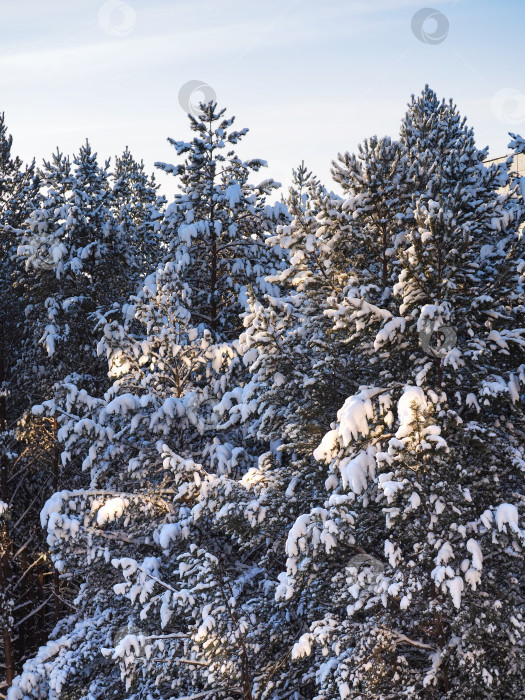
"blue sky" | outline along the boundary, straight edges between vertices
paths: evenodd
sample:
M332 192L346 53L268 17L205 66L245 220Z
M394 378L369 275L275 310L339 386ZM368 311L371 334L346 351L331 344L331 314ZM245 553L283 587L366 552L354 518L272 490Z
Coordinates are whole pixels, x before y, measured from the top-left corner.
M428 6L417 0L267 0L262 2L231 0L2 0L0 32L0 104L15 140L14 150L25 159L48 157L57 146L71 154L87 136L103 157L120 153L126 145L152 169L155 160L177 162L167 136L182 139L189 137L188 121L178 101L179 88L190 80L201 80L213 89L220 104L237 116L237 126L251 128L239 150L244 157L262 157L270 163L266 173L288 185L291 171L302 159L329 185L331 160L372 134L396 136L409 97L428 83L443 97L453 97L475 131L479 146L489 145L492 156L505 153L509 131L525 132L525 79L521 59L525 10L524 0L454 0L428 3L440 14L427 18L417 39L410 26L415 13ZM161 179L167 195L176 190L174 181ZM422 31L429 35L441 32L435 43L425 43Z

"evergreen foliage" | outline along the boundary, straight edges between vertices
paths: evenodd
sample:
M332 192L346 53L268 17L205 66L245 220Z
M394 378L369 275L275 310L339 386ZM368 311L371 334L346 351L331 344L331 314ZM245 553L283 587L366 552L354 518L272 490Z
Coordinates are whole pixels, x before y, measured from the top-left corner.
M38 176L10 157L11 141L0 124L0 160L16 204L2 212L6 251L18 243L15 302L26 305L27 324L13 360L34 381L32 414L18 423L26 445L47 425L54 483L41 479L49 496L40 514L54 571L55 623L37 652L32 639L29 653L10 663L4 638L9 699L243 700L453 700L502 700L524 696L524 624L525 313L524 198L512 161L491 165L452 101L440 100L428 86L410 102L397 139L373 137L332 163L338 194L331 192L301 163L287 197L274 204L267 203L278 182L250 182L265 164L261 159L241 160L234 147L246 134L211 101L190 122L192 141L170 141L183 162L158 166L177 177L180 189L168 207L144 169L126 149L112 175L86 144L72 161L58 152ZM10 552L15 498L0 498L3 553ZM0 621L14 640L15 588L3 585ZM514 153L525 153L525 140L512 134ZM33 505L27 532L37 531Z

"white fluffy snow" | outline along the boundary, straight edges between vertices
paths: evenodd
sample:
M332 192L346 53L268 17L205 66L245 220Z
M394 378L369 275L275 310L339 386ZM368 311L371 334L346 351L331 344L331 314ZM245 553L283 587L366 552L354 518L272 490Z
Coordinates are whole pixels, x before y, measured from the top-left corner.
M382 389L373 388L363 390L359 393L348 398L337 414L338 424L337 428L326 433L322 441L313 454L315 459L328 462L335 456L340 442L343 447L347 447L354 441L358 440L360 435L364 437L368 436L370 428L368 421L374 420L374 412L371 398L380 394Z
M370 399L378 390L366 390L347 399L342 407L338 412L337 416L339 423L338 431L344 446L348 446L352 441L358 440L360 434L365 437L369 434L369 426L368 421L373 420L374 416L372 403Z
M452 579L446 581L447 585L455 607L459 609L461 605L461 598L464 588L464 583L463 578L459 576L456 576Z
M400 425L396 433L396 438L401 439L410 435L411 431L410 427L414 420L416 415L415 410L419 409L424 413L427 409L427 401L423 389L420 387L410 385L406 386L397 406Z
M483 563L483 556L482 551L477 541L471 538L467 542L466 546L468 551L472 554L472 564L475 569L481 571Z
M349 458L342 460L339 466L341 472L343 487L351 489L354 493L358 495L367 488L369 478L373 479L375 475L375 460L372 454L369 451L365 452L361 452L355 457L351 459Z
M298 545L298 540L306 535L308 525L310 521L310 517L309 514L304 514L299 516L290 530L288 536L285 549L288 557L292 557L297 556L299 552Z
M104 411L108 414L125 414L129 411L133 411L137 405L137 397L136 397L129 393L121 394L107 404Z
M435 559L436 564L440 565L449 563L447 562L454 557L454 553L450 542L445 542L441 547Z
M319 446L314 450L313 455L316 460L329 462L333 457L337 447L338 430L331 430L325 434Z
M292 649L292 659L295 660L307 656L311 655L312 648L313 636L309 633L304 633L300 638L295 644Z
M406 321L405 317L396 317L386 323L380 331L378 332L374 341L374 349L378 350L384 345L389 342L393 342L398 335L402 335L405 331Z
M112 522L123 515L126 508L129 504L128 500L120 497L116 497L108 500L97 512L97 525L102 526L108 522Z
M503 503L498 506L495 512L495 521L500 532L508 525L511 531L518 533L520 533L518 522L518 511L515 505L507 503Z

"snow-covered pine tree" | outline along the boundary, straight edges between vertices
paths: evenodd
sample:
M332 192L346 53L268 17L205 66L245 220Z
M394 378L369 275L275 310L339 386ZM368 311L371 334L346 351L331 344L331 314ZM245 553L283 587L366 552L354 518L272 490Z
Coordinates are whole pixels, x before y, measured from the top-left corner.
M294 658L313 657L320 698L455 698L496 700L523 695L523 539L524 420L520 386L524 383L523 240L519 232L524 206L514 188L501 192L508 179L505 166L484 166L486 151L476 149L473 135L452 105L439 102L428 88L411 104L402 131L415 196L408 212L401 209L405 234L395 253L399 274L390 306L376 314L374 354L366 341L363 346L375 369L375 378L365 368L361 388L345 401L333 426L314 453L321 464L329 465L325 505L300 515L290 532L286 546L288 561L277 597L309 606L312 624L293 651ZM431 152L441 154L422 187L420 166ZM447 341L442 345L431 336L441 328Z
M148 697L148 688L156 695L154 679L165 671L158 661L163 652L154 653L148 675L141 678L140 667L147 657L134 658L133 650L140 651L136 638L139 629L147 638L159 630L158 608L162 601L153 601L151 621L143 620L128 599L112 590L115 585L125 592L120 571L111 562L136 563L146 582L155 583L148 575L172 577L169 559L161 566L163 546L167 551L190 512L186 502L196 487L187 484L183 456L173 462L174 474L164 462L163 441L167 440L180 455L198 454L199 444L191 410L195 389L210 359L205 356L212 336L192 328L185 301L189 292L176 273L174 265L169 263L149 278L122 326L113 321L105 327L105 339L113 385L105 397L96 400L73 384L62 384L62 396L47 404L48 413L57 416L61 425L59 436L65 447L63 459L79 454L85 456L83 467L89 474L89 489L57 492L43 510L43 524L47 526L52 557L64 580L73 582L81 574L82 582L75 603L78 613L63 620L56 630L56 639L29 662L9 697L42 697L55 690L63 698L72 690L72 697L123 697L119 666L102 656L102 648L115 649L115 659L125 655L128 667L123 667L122 678L131 682L125 697ZM169 652L178 645L179 634L168 628L159 641ZM181 486L180 502L174 497ZM155 573L147 567L157 562ZM140 598L144 603L148 588ZM176 468L182 462L181 475Z
M109 309L113 302L122 302L134 289L137 277L134 255L143 243L131 235L125 220L121 227L116 207L117 197L111 185L107 162L103 167L99 165L96 155L87 141L71 164L67 157L57 151L41 172L42 183L47 192L42 205L31 213L21 237L18 253L21 270L18 282L27 304L26 309L27 322L33 330L34 342L43 346L57 366L53 374L54 381L78 369L78 351L83 352L84 374L99 373L92 365L95 313ZM122 202L123 193L118 195L122 208L131 206Z
M277 226L290 220L286 206L278 202L269 205L266 198L280 185L269 177L254 185L249 179L268 164L259 157L243 161L234 148L248 132L247 128L237 130L233 128L235 117L225 117L225 109L218 109L215 102L201 104L198 118L188 115L194 138L189 142L167 139L184 159L180 165L157 164L161 169L178 177L181 191L167 209L159 233L162 244L167 246L166 261L175 262L177 274L186 282L189 296L186 303L191 310L193 324L211 332L217 356L224 354L229 358L221 369L221 379L213 389L215 397L219 399L231 388L236 387L236 396L226 396L222 414L229 410L229 403L239 403L239 396L249 379L247 370L239 355L238 335L242 328L241 314L247 310L249 294L277 293L277 289L266 278L283 268L282 251L278 246L268 244ZM250 455L252 439L245 427L238 428L235 418L223 425L220 435L214 437L209 457L219 471L239 475L248 468L247 463L242 464L230 456L240 450ZM223 463L227 454L232 464ZM251 457L253 465L258 457Z
M41 533L35 526L34 490L40 487L34 473L23 469L17 459L19 451L14 429L17 420L27 407L20 389L23 383L16 366L21 344L22 306L12 286L13 254L16 249L15 231L38 201L38 181L33 163L24 166L19 158L12 155L12 136L8 133L4 114L0 114L0 286L2 302L0 313L0 454L0 527L0 689L9 685L21 661L34 650L37 641L35 633L37 620L33 617L36 606L28 593L32 588L31 575L21 578L38 556L39 545L42 541Z
M77 697L169 697L177 695L241 693L246 699L276 673L292 644L281 645L279 637L286 628L285 613L274 610L274 584L255 560L246 531L264 518L264 506L258 502L269 469L262 458L260 468L248 449L252 440L234 425L216 425L205 402L229 389L227 372L244 373L235 344L223 341L234 338L248 289L273 289L263 278L280 263L274 250L263 248L270 229L286 214L284 207L264 205L264 192L275 188L272 180L254 188L246 183L248 170L260 168L262 161L241 162L231 151L223 158L220 149L239 140L240 132L225 133L231 123L209 104L206 125L191 122L200 135L190 145L176 146L191 151L183 181L184 192L171 207L162 230L172 236L170 259L146 280L142 293L124 309L124 323L108 322L101 347L107 350L111 376L118 378L103 399L93 399L73 384L63 386L63 397L45 408L61 422L60 438L65 442L64 460L82 455L91 476L89 490L57 493L43 513L55 562L66 579L83 573L85 581L77 599L78 613L56 629L58 638L29 663L11 691L10 698L37 697L66 682ZM99 652L105 646L108 658L119 663L126 689L113 687L116 679ZM206 154L219 149L212 162ZM259 533L258 548L267 543ZM267 607L281 620L277 625ZM211 147L202 151L202 139ZM209 125L220 119L216 130Z
M91 382L104 382L104 364L94 357L94 315L116 302L122 302L145 272L143 262L152 244L156 199L156 186L145 177L142 166L135 163L128 151L118 160L115 177L111 178L106 167L100 169L88 143L81 149L72 166L67 158L58 152L43 168L38 179L33 167L18 175L19 161L8 162L11 142L6 136L2 121L2 154L6 161L4 183L13 193L1 197L9 205L3 218L6 248L4 302L2 310L11 324L9 336L16 348L10 373L17 381L9 390L17 397L18 410L10 416L16 427L16 445L6 450L12 457L8 470L9 498L3 497L11 506L2 519L9 517L15 528L8 551L17 552L17 561L12 578L19 598L14 619L16 664L18 668L59 619L58 579L47 571L49 560L40 524L39 512L46 500L58 487L61 468L56 440L57 425L54 420L31 415L30 410L34 402L51 396L53 384L70 371L91 375ZM10 281L9 274L14 266L16 287L9 298ZM18 317L8 301L12 297L21 309ZM17 244L21 269L15 266ZM38 343L48 340L46 351ZM12 430L9 434L11 444L15 435ZM1 608L9 614L9 605Z
M187 303L192 297L176 273L175 263L168 263L150 278L132 307L133 319L126 328L109 324L105 340L114 384L102 401L93 399L73 386L65 386L63 399L46 406L61 422L60 438L66 444L63 457L80 452L86 455L84 466L91 474L90 489L57 492L43 510L43 523L47 526L53 561L67 581L81 576L83 582L75 602L78 612L57 627L55 638L29 662L9 693L10 700L43 697L54 690L61 697L90 697L163 698L201 693L238 694L246 698L259 696L279 665L286 660L292 640L286 645L279 644L287 621L272 603L275 585L254 561L244 532L264 520L265 508L259 497L268 478L263 459L259 469L241 469L246 459L242 449L215 451L215 460L211 458L210 429L204 430L198 411L207 395L208 384L223 360L209 331L192 327ZM124 686L119 685L118 667L108 664L110 659L118 663ZM259 533L259 547L268 543ZM143 325L145 333L137 333L137 325Z
M126 240L133 249L133 259L127 262L133 264L137 281L143 279L155 269L165 252L160 247L158 237L158 226L162 218L166 198L158 193L159 186L156 182L153 174L148 176L142 161L137 162L127 146L122 155L116 158L113 176L113 206L118 225L122 229Z
M259 158L243 161L235 152L234 147L249 130L231 130L235 117L224 117L225 109L218 110L216 103L202 104L199 119L188 114L194 138L189 142L169 140L179 156L187 156L181 165L156 163L165 172L178 176L182 190L168 207L160 233L171 249L166 259L174 259L192 294L192 312L196 322L204 323L217 340L234 339L242 328L239 316L245 309L245 299L250 287L265 291L271 289L264 277L280 267L278 252L266 245L266 240L277 224L286 222L285 206L266 204L266 196L280 186L272 179L265 179L255 186L249 182L250 176L268 164Z
M151 232L158 214L154 183L146 180L141 166L135 163L128 150L118 162L115 177L108 172L109 162L102 167L87 141L72 162L58 151L49 162L45 162L41 175L45 195L39 207L33 210L21 230L18 251L19 270L17 284L26 305L26 339L21 365L27 380L26 390L32 405L53 395L53 386L71 374L75 375L75 382L92 390L108 386L104 361L97 357L96 348L99 332L97 321L104 320L103 314L121 306L146 272L143 268L153 242ZM55 457L54 471L60 470ZM56 423L50 431L56 434Z
M291 225L281 227L271 242L287 252L290 263L280 274L269 279L279 287L279 295L254 300L243 337L252 365L261 415L257 428L259 435L270 441L282 442L281 449L311 457L311 453L334 419L341 400L359 386L363 376L366 332L372 318L383 320L388 314L398 263L395 256L397 247L403 239L402 223L398 214L405 209L411 196L403 181L406 171L403 147L389 139L373 138L361 145L357 156L344 153L334 165L334 177L343 190L343 197L334 196L302 168L295 172L296 183L290 194L288 205L294 217ZM372 326L367 343L373 347L375 335ZM360 352L352 352L357 344Z
M344 192L343 198L330 193L302 166L296 171L288 205L294 218L290 226L281 227L271 241L287 253L289 264L280 274L268 279L280 288L279 296L267 294L260 300L252 296L251 311L245 319L246 331L241 337L244 358L254 376L239 407L234 401L230 413L231 417L243 415L250 428L270 451L264 459L272 468L264 492L265 518L252 535L253 543L262 532L270 534L268 549L258 561L276 578L289 530L308 502L312 508L321 508L326 497L324 469L312 458L312 452L334 419L344 396L358 388L358 376L369 370L370 352L363 347L365 339L373 347L373 337L366 337L369 317L377 314L381 320L390 313L375 304L390 305L395 277L395 249L401 237L400 224L395 215L407 198L401 189L403 163L400 155L401 147L387 139L372 139L361 147L359 157L341 156L333 171ZM285 663L281 668L281 678L273 680L276 690L283 679L293 679L291 684L308 698L314 695L314 673L309 665ZM282 636L282 644L292 643L298 630L307 626L311 610L305 594L298 605L283 605L290 634ZM321 542L330 542L329 528L321 536Z
M2 387L0 402L0 422L4 425L13 422L27 406L21 395L20 386L20 372L14 370L20 352L21 336L21 321L23 317L23 308L18 295L13 288L14 256L18 242L16 232L30 213L39 204L39 180L36 174L34 162L24 167L20 158L12 156L12 136L8 134L4 114L0 114L0 228L1 232L0 245L0 282L2 297L2 306L0 310L0 382Z

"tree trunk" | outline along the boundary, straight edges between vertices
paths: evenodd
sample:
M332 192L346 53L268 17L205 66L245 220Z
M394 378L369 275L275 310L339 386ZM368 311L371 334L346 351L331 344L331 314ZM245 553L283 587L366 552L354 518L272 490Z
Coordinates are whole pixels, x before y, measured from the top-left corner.
M13 650L10 633L7 627L4 627L3 634L4 655L5 659L6 669L6 679L7 687L10 687L15 676L13 653Z

